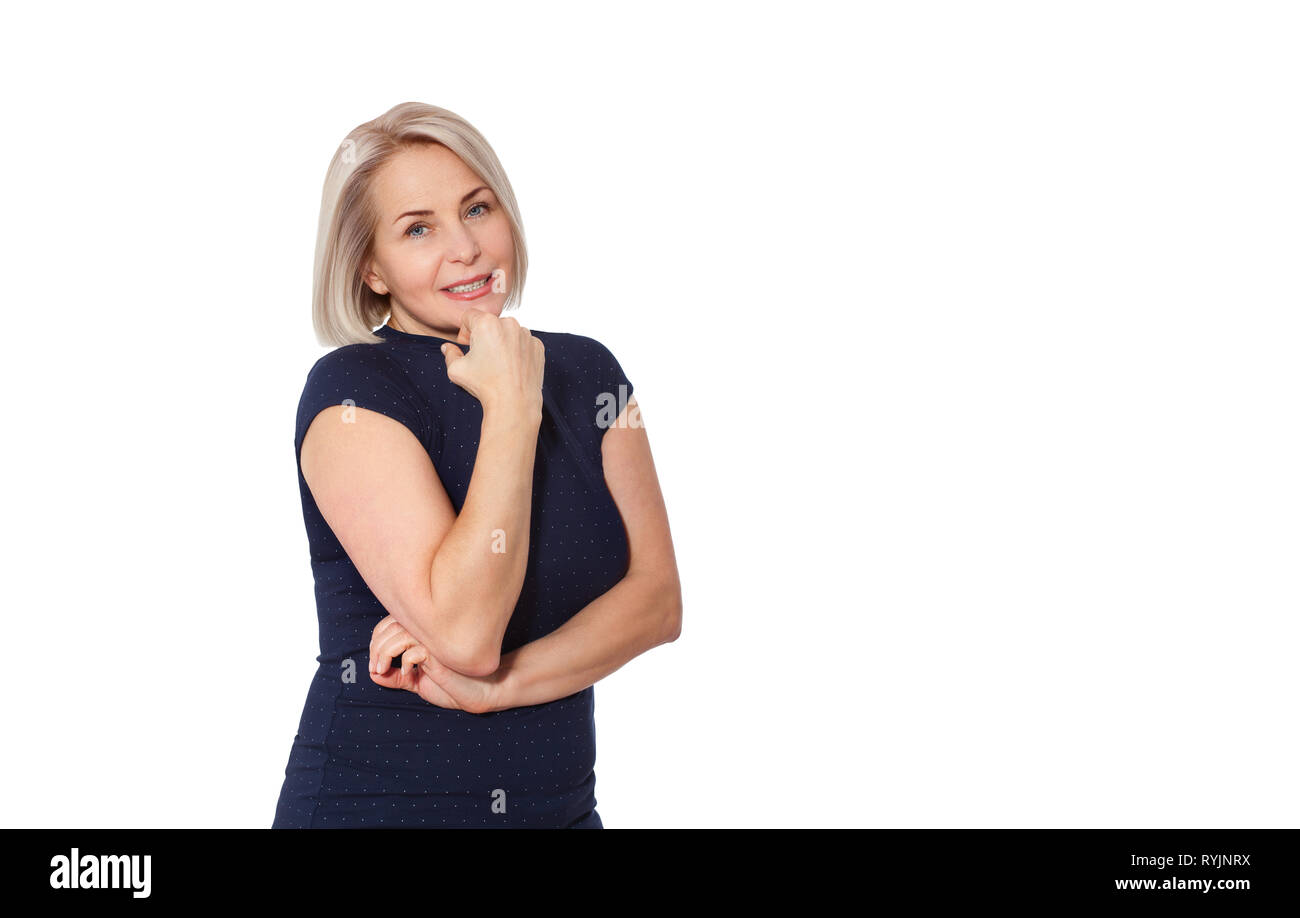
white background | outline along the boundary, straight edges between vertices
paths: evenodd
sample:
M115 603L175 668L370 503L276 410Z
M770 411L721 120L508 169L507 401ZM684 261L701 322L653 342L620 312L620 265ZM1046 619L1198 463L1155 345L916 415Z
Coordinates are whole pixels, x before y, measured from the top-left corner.
M3 189L5 466L2 826L268 826L319 647L292 443L297 397L320 348L311 330L309 296L320 190L328 160L347 131L404 100L426 101L463 114L491 140L520 199L532 261L519 321L532 328L588 334L610 346L636 387L668 506L686 600L683 635L597 683L597 803L606 826L1282 827L1298 824L1297 473L1298 16L1293 5L1258 3L696 3L682 4L226 4L201 13L167 5L15 7L3 35Z

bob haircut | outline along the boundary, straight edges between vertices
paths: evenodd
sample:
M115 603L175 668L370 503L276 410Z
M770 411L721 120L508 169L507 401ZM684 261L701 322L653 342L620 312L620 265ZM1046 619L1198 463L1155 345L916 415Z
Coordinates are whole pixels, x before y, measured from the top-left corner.
M322 193L313 278L312 309L316 337L321 344L339 346L354 343L377 343L383 340L371 330L387 318L390 311L389 296L376 294L361 278L361 267L371 258L378 217L372 187L376 174L396 153L419 144L440 143L454 153L493 191L510 223L513 239L512 289L508 293L502 312L518 305L527 273L527 252L522 222L511 184L493 149L479 131L454 112L423 103L401 102L382 115L353 129L341 143L329 165Z

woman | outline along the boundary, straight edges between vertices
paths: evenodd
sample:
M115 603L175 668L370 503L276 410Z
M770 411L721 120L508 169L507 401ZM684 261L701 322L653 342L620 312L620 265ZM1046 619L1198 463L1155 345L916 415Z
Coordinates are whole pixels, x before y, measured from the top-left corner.
M595 808L594 683L639 654L680 634L681 594L666 512L630 382L609 350L589 336L529 330L501 313L519 302L527 265L523 230L509 181L488 142L464 119L437 107L406 102L351 132L330 164L323 195L314 284L314 323L321 342L338 345L311 367L298 409L295 448L315 586L321 651L288 761L273 827L603 827Z

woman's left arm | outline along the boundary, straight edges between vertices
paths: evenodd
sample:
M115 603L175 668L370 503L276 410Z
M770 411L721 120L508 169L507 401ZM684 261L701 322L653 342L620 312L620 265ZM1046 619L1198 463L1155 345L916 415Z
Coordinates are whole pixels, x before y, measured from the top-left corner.
M657 477L645 428L633 395L615 424L602 434L602 461L606 483L627 530L630 566L623 579L551 633L502 656L495 676L499 678L493 710L551 702L585 689L652 647L676 640L681 631L682 594L665 504Z

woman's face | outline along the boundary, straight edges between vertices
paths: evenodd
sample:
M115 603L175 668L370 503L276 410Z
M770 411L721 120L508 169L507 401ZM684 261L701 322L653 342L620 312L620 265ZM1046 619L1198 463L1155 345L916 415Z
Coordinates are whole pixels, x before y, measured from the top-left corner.
M457 339L463 312L471 307L500 315L513 278L509 276L514 253L510 223L492 191L455 154L440 144L424 144L398 152L377 174L372 189L379 212L371 261L363 270L364 281L378 294L390 294L394 323L404 331ZM454 291L447 288L486 278L477 289Z

